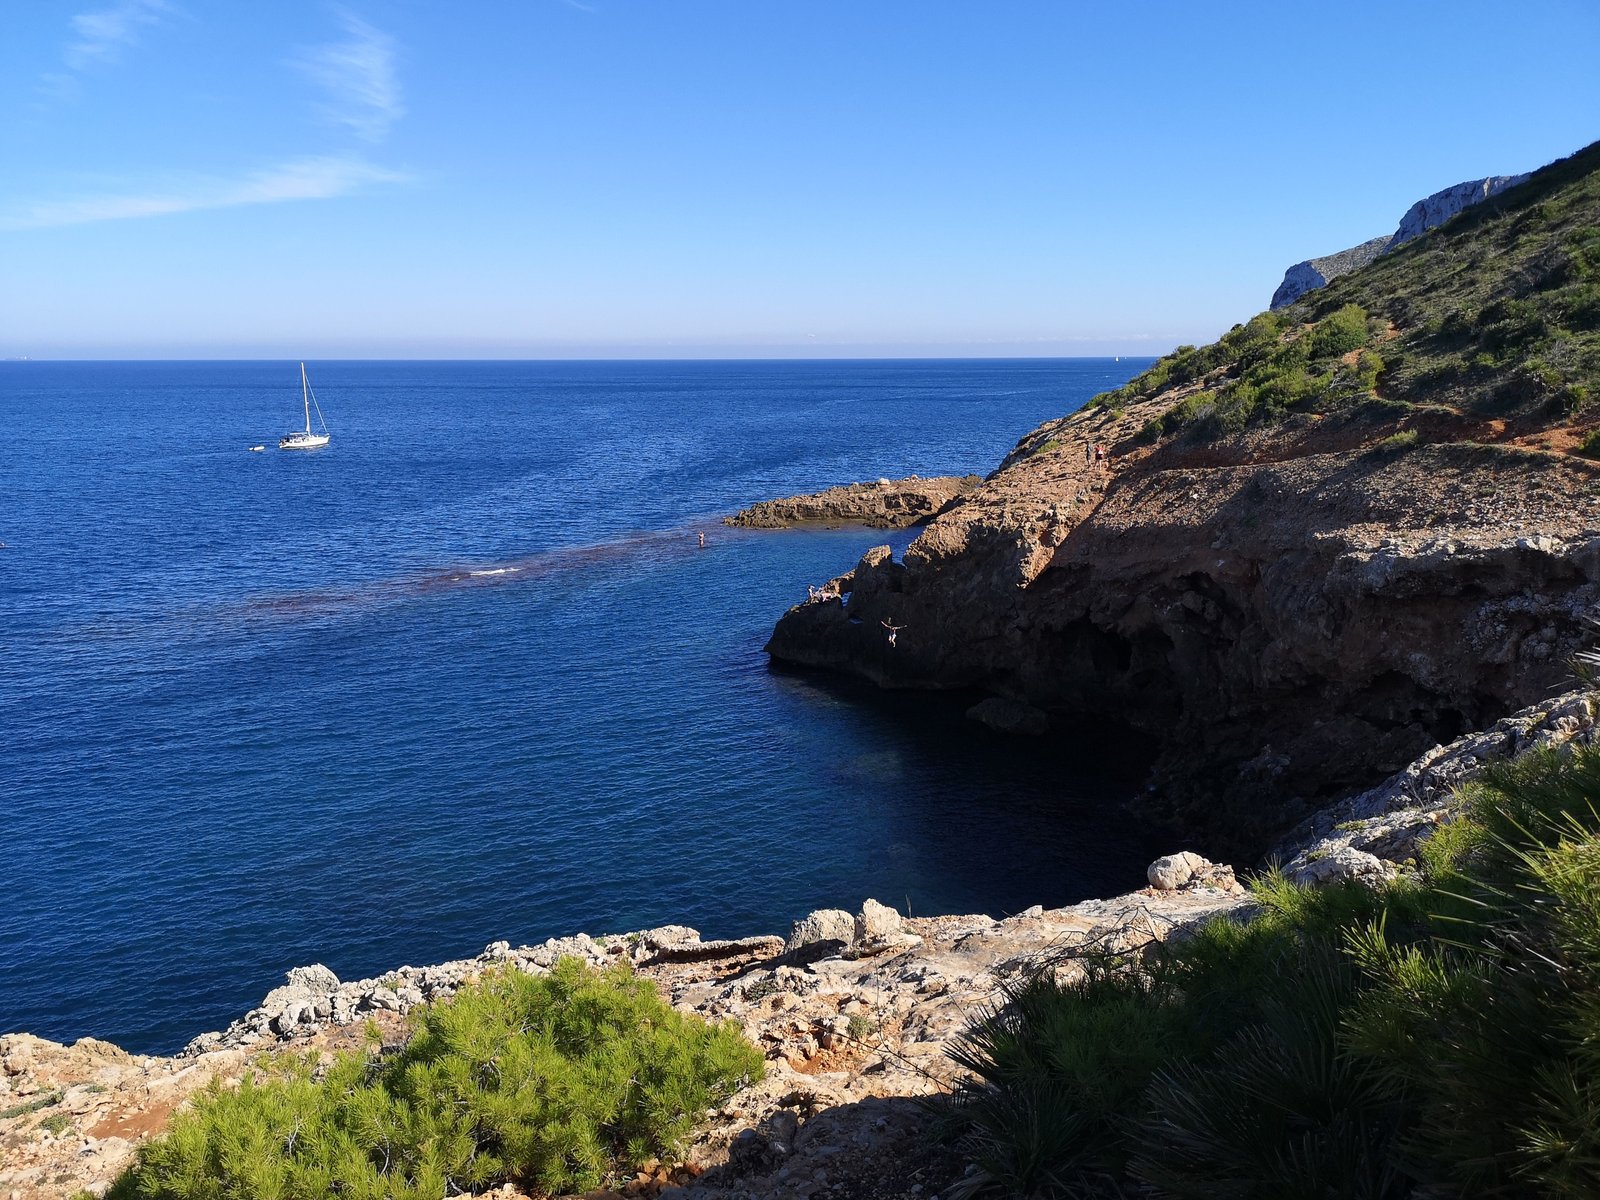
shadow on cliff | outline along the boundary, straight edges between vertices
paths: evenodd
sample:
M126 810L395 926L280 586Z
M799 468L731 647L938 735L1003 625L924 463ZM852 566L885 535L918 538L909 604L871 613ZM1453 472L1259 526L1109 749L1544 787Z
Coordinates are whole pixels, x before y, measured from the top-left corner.
M865 798L880 809L890 832L880 844L839 848L836 852L861 854L874 878L921 880L911 890L925 892L928 879L944 880L945 895L912 905L915 912L1019 911L1034 903L1063 904L1140 887L1149 861L1176 848L1175 832L1134 813L1133 803L1146 784L1155 755L1153 740L1116 721L1098 717L1056 722L1040 737L1001 734L967 717L967 710L985 694L976 690L938 691L884 690L862 679L773 663L773 678L809 707L832 706L866 750L843 761L820 765L818 786ZM884 898L897 902L906 897L895 891Z
M1010 686L1067 709L1116 711L1161 739L1158 812L1188 824L1225 831L1234 856L1256 854L1275 832L1333 796L1375 783L1430 747L1487 724L1564 686L1567 660L1591 635L1583 619L1600 588L1591 555L1560 553L1518 538L1523 516L1560 491L1559 462L1513 449L1469 443L1420 444L1204 467L1184 460L1130 473L1107 494L1103 507L1068 536L1024 603L1032 632ZM1479 513L1509 513L1493 526ZM1475 550L1451 539L1477 537Z

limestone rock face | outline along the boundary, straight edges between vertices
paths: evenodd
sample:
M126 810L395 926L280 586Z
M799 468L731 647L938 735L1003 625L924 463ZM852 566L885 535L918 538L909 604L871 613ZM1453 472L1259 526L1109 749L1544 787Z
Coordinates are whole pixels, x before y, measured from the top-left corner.
M1386 250L1393 250L1441 224L1468 208L1526 180L1528 173L1491 177L1463 182L1441 190L1417 202L1405 213Z
M1192 890L1202 888L1234 894L1242 892L1230 865L1215 863L1191 851L1185 851L1159 858L1147 868L1147 878L1151 887L1158 891Z
M1151 886L1163 890L1175 890L1194 877L1197 869L1210 864L1204 858L1192 852L1185 851L1174 855L1165 856L1153 862L1147 870L1147 877Z
M785 945L785 951L791 951L820 942L835 941L847 945L853 941L855 934L855 920L848 911L837 909L820 909L812 912L794 924Z
M861 911L854 919L854 938L859 943L883 942L901 932L903 924L900 914L895 910L869 898L864 903Z
M314 994L330 993L338 988L340 981L331 969L320 963L302 967L294 968L287 972L287 987L298 988Z
M1363 266L1411 241L1470 207L1526 180L1529 174L1490 177L1461 183L1435 193L1413 204L1402 217L1395 233L1373 239L1335 254L1307 260L1290 267L1271 298L1270 307L1276 309L1292 303L1308 292L1324 286L1335 278Z
M1391 240L1390 236L1381 236L1346 250L1297 263L1286 271L1283 281L1272 296L1270 307L1276 309L1290 304L1308 292L1324 286L1333 279L1372 261L1388 248Z
M1375 880L1394 877L1407 867L1433 829L1453 816L1459 804L1457 789L1477 778L1489 767L1532 750L1569 745L1591 745L1600 739L1600 695L1582 688L1530 706L1483 729L1432 748L1381 784L1322 810L1296 828L1275 849L1271 856L1282 863L1284 874L1293 882L1320 883L1349 878Z

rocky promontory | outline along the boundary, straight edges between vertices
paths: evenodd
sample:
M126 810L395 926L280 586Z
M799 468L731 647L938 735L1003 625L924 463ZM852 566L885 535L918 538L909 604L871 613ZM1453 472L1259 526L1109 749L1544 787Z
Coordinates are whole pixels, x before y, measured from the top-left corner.
M903 528L926 523L983 483L979 475L924 478L913 475L901 480L882 479L832 487L822 492L760 502L724 519L729 526L770 529L809 525L857 524L877 528Z
M1057 723L1115 719L1145 732L1162 751L1158 773L1168 804L1243 850L1318 804L1396 769L1427 746L1485 725L1562 683L1570 656L1593 635L1586 619L1600 608L1600 465L1536 449L1442 441L1387 453L1375 449L1393 430L1338 421L1296 422L1277 434L1198 451L1142 448L1135 435L1170 400L1157 399L1118 414L1095 409L1045 430L961 507L932 523L898 562L882 546L835 583L843 602L824 597L798 605L780 619L767 648L778 661L857 674L889 687L975 688L1027 705ZM1119 449L1107 471L1084 465L1083 440L1110 442Z
M766 648L776 662L859 675L888 688L969 689L1011 701L1035 733L1110 721L1144 733L1158 758L1146 807L1216 839L1210 845L1249 858L1318 805L1376 782L1431 745L1483 727L1561 687L1600 607L1600 464L1587 457L1600 442L1594 318L1568 265L1568 250L1600 214L1600 146L1540 173L1502 198L1503 212L1480 207L1280 313L1264 314L1207 349L1183 348L1122 389L1025 436L983 486L929 524L898 560L878 546L822 593L783 614ZM1110 446L1108 463L1090 461L1093 444Z

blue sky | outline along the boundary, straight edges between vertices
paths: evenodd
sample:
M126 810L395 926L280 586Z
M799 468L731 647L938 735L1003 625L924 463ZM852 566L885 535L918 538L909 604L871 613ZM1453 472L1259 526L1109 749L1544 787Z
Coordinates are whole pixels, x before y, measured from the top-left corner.
M1600 138L1600 5L1593 0L1429 3L1075 3L1058 0L511 0L485 4L30 0L8 6L0 56L0 357L665 357L1141 354L1208 339L1263 307L1288 264L1390 231L1412 200L1465 178L1530 169Z

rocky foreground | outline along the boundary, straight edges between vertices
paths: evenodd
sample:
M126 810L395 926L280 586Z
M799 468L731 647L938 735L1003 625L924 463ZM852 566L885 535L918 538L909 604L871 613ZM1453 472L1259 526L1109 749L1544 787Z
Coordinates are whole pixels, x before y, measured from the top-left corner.
M899 480L880 480L833 487L821 492L761 502L723 520L730 526L757 528L787 528L801 526L858 524L876 528L904 528L926 523L960 497L976 489L983 481L978 475L923 478L915 475Z
M714 1020L733 1018L767 1055L767 1078L709 1114L679 1162L653 1164L615 1195L672 1195L680 1200L793 1199L833 1196L928 1200L961 1175L965 1165L928 1148L926 1099L946 1091L958 1070L946 1054L974 1014L1000 1001L1004 984L1038 970L1077 971L1074 955L1093 945L1127 948L1176 935L1200 921L1224 914L1247 920L1253 903L1230 869L1185 852L1151 863L1146 887L1117 898L1003 917L957 916L908 919L869 899L856 913L821 909L796 923L789 935L709 942L682 925L606 937L579 935L516 948L499 941L471 960L398 969L380 978L341 983L325 966L302 967L225 1031L202 1035L175 1057L138 1056L90 1038L66 1047L21 1033L0 1037L0 1197L22 1200L100 1193L187 1096L213 1079L238 1079L270 1051L287 1048L325 1052L360 1045L364 1023L375 1021L391 1044L403 1040L409 1010L444 997L486 969L544 970L565 955L598 965L622 962L654 981L677 1008ZM1421 840L1456 808L1455 790L1490 766L1535 748L1596 741L1600 694L1575 690L1428 752L1383 784L1316 814L1277 849L1289 877L1307 883L1390 876L1406 870Z

